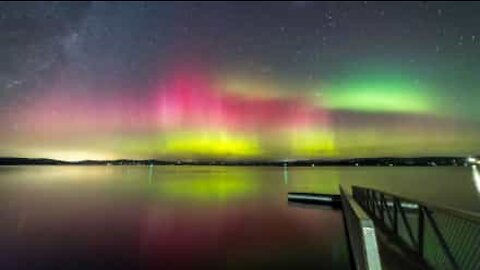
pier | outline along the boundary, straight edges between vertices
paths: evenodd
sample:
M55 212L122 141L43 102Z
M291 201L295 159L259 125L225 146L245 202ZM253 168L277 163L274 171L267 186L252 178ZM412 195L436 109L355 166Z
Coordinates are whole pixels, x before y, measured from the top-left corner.
M480 269L480 215L474 212L433 204L374 189L356 186L347 191L341 186L339 195L289 193L288 200L308 204L329 204L333 207L338 207L338 198L340 198L340 207L343 213L352 264L354 269Z

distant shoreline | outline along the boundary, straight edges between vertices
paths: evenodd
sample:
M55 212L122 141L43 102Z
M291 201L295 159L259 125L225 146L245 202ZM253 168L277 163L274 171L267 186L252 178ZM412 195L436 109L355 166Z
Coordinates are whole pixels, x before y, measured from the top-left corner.
M181 166L189 165L196 166L263 166L282 167L286 166L291 167L342 166L349 166L353 167L362 166L383 166L387 167L396 166L467 166L479 163L473 163L466 157L426 157L400 158L390 157L368 158L334 159L291 160L287 161L269 161L261 160L229 161L209 160L187 161L178 160L173 161L157 160L153 159L145 160L131 160L127 159L111 160L85 160L72 162L52 159L38 158L22 158L6 157L0 159L0 166L42 165L79 165L83 166L87 165L124 166L174 165Z

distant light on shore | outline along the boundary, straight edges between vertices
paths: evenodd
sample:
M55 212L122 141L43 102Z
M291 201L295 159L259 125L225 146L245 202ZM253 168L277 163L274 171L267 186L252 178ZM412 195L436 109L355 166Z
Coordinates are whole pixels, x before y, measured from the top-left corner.
M467 159L467 163L473 165L480 165L480 161L477 158L473 157L468 157Z

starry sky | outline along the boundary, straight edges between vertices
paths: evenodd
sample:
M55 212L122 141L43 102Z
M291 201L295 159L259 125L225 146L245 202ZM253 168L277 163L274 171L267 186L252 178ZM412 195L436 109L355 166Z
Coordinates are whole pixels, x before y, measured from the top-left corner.
M0 156L41 157L69 160L126 158L191 159L281 159L392 156L453 155L479 154L480 150L480 90L480 4L467 2L324 2L295 1L291 2L169 2L155 3L133 2L0 2Z

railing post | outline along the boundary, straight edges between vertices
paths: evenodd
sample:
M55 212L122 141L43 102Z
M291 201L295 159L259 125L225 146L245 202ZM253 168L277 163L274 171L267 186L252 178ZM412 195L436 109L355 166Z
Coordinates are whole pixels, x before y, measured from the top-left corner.
M382 192L380 195L379 202L380 216L383 222L385 223L385 219L384 219L385 217L383 201L384 201L384 195Z
M364 193L366 200L366 207L369 212L370 210L370 195L369 190L365 190Z
M371 190L370 189L368 193L369 195L370 206L370 210L374 215L375 213L374 200L373 195L373 191Z
M396 198L391 198L394 200L392 200L394 208L394 219L393 226L395 234L399 235L398 234L398 203L398 199Z
M370 192L371 196L371 200L372 208L373 215L376 219L377 216L376 211L376 206L375 199L376 201L375 196L376 198L375 193L375 191L371 190Z
M371 199L370 192L371 191L367 190L365 192L366 199L367 197L367 202L366 207L367 205L367 211L370 212L371 210Z
M417 236L418 244L417 248L420 256L423 257L424 249L424 236L425 232L424 219L424 212L423 208L425 207L419 205L418 210L418 232L417 230L418 235Z

